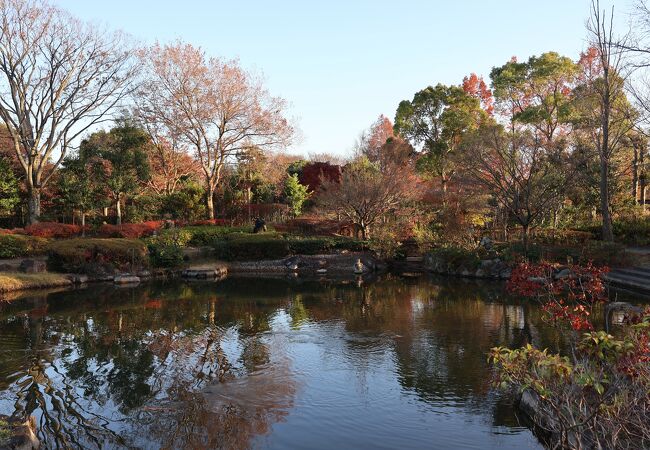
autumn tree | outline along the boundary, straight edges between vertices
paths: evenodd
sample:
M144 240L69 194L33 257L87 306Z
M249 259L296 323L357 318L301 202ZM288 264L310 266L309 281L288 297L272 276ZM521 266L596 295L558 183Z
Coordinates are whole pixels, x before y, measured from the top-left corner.
M372 162L378 161L381 157L380 152L382 147L388 139L394 137L393 125L391 121L382 114L377 119L368 129L362 132L356 144L356 150L360 155L364 155Z
M137 101L139 113L161 124L192 147L202 169L206 192L206 207L208 218L215 218L213 198L215 190L221 180L225 163L246 148L254 145L263 150L288 144L293 131L284 115L285 103L282 99L270 96L258 78L242 69L237 61L205 56L203 51L188 44L176 43L164 46L157 44L143 52L142 61L147 70Z
M302 166L297 174L299 182L313 192L317 191L324 180L335 182L340 182L341 178L342 168L340 165L333 164L326 162L307 162ZM289 169L289 174L292 175L290 167Z
M148 134L152 145L146 146L151 172L147 187L157 195L172 195L186 181L194 178L198 179L201 169L199 162L189 154L186 146L179 137L171 133L167 129L159 128L159 124L149 120L147 116L141 116L139 122Z
M462 84L463 91L468 94L479 99L481 107L489 116L492 116L494 112L494 99L491 91L483 79L484 78L472 73L468 76L464 77Z
M25 173L30 224L36 222L41 214L41 190L50 180L71 146L85 131L105 119L110 110L131 92L131 81L135 69L131 62L131 53L122 34L106 32L97 26L81 22L44 0L3 0L0 4L0 117L10 131L14 150Z
M414 186L408 182L411 181L395 170L384 174L364 157L345 166L341 178L340 182L323 180L317 198L317 204L326 211L334 213L348 220L354 224L361 238L366 239L370 237L371 228L376 225L382 217L401 206L413 192Z
M525 250L528 245L528 230L549 212L562 197L572 177L565 171L557 169L566 164L566 155L561 151L549 151L542 137L528 130L512 133L505 130L501 124L486 124L468 135L463 142L464 150L467 156L463 169L472 179L493 196L502 207L506 209L522 228L522 239Z

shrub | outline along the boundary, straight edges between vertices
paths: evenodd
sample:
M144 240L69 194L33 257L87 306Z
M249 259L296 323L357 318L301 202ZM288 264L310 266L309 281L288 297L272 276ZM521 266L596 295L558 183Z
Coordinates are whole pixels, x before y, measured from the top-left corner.
M400 248L402 244L399 240L396 233L388 229L380 228L373 235L369 242L369 248L382 258L394 258L398 256L400 252Z
M650 442L650 363L650 307L641 313L629 315L623 328L615 337L604 331L594 331L593 308L595 304L606 301L607 296L601 277L604 270L589 266L570 266L570 277L555 280L551 265L523 265L514 270L508 286L509 290L523 296L535 298L542 303L546 320L562 329L570 347L566 356L549 354L546 350L539 350L530 345L517 349L498 347L492 349L489 358L495 368L495 383L502 388L514 388L535 402L534 410L529 412L535 422L551 434L553 448L646 448Z
M279 259L288 256L291 252L288 241L276 233L249 234L241 234L235 233L228 235L226 239L218 241L214 244L215 252L217 258L228 260L248 260Z
M0 234L0 258L13 258L26 257L45 254L47 249L48 239L30 236L7 234Z
M98 231L98 236L108 238L128 238L132 239L152 236L156 231L163 227L165 221L147 221L149 222L135 223L127 223L120 225L102 224Z
M183 229L171 229L162 231L159 235L148 240L148 245L150 260L153 267L174 267L180 265L183 261L183 248L187 245L191 238L191 233Z
M289 238L289 248L291 252L295 254L312 255L321 254L329 252L335 247L335 240L330 238L322 237L309 237L305 238Z
M113 273L117 271L127 271L136 270L147 267L149 263L147 249L144 242L134 239L106 239L88 238L86 239L75 239L56 241L49 245L48 254L48 268L55 271L78 273L98 274Z
M433 249L430 253L433 258L444 262L448 268L455 271L461 268L464 268L469 270L476 269L480 263L479 251L470 250L460 247L440 247Z
M209 225L204 225L202 226L191 226L183 228L191 235L189 243L187 244L194 246L213 246L217 243L223 240L225 236L234 233L240 233L250 231L250 227L232 227Z
M82 230L81 226L54 222L39 222L25 227L24 232L27 235L45 238L68 238L80 235Z

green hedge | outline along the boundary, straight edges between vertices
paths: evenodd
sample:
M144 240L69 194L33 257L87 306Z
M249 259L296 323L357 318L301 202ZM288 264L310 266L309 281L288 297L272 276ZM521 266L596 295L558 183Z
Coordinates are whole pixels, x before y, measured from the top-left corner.
M106 273L111 274L117 271L123 272L142 269L149 266L147 247L143 241L136 239L123 239L119 238L111 239L82 238L57 241L50 244L48 251L48 268L53 271L77 273L100 274Z
M7 234L8 235L0 235L0 258L6 259L24 257L28 257L38 255L42 255L46 253L49 240L45 238L31 236Z
M228 235L234 233L243 233L252 231L252 227L235 227L221 226L208 225L204 226L190 226L182 228L191 235L188 245L197 247L204 246L212 246L221 241Z
M345 238L311 237L286 236L272 232L258 234L238 233L232 233L225 236L220 240L214 243L216 257L225 260L248 260L279 259L296 254L308 255L325 254L338 250L358 251L363 250L364 246L363 242Z
M480 265L481 257L479 254L484 251L480 250L470 250L459 247L439 247L433 249L429 252L431 256L446 263L448 267L452 268L455 270L462 268L470 270L475 269Z

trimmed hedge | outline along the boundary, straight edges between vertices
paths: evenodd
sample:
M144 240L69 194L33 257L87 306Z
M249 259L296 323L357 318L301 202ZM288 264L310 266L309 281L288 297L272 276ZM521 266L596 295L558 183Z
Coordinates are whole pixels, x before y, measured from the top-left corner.
M2 234L0 237L0 258L7 259L32 256L45 254L47 250L48 240L44 238L31 236L8 234Z
M336 250L361 251L364 247L364 243L353 239L341 238L284 236L278 233L271 232L256 234L232 233L224 236L221 240L214 243L216 257L225 260L247 260L280 259L295 254L310 255L331 253Z
M229 260L250 260L279 259L288 256L290 253L289 243L282 236L272 232L273 233L247 234L235 233L224 236L222 240L215 242L214 246L215 252L215 256L220 259Z
M48 250L48 269L61 272L82 273L97 275L136 270L148 267L149 263L147 248L143 241L135 239L74 239L52 242Z
M188 232L191 236L188 245L195 246L212 246L223 240L225 236L234 233L242 233L251 231L252 227L233 227L213 225L201 225L199 226L192 226L184 227L183 230Z

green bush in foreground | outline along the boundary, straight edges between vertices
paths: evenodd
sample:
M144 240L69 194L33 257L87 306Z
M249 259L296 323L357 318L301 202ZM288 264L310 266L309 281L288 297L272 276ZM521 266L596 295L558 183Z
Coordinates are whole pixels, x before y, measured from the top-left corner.
M110 274L119 271L124 272L148 267L149 263L147 248L143 241L135 239L87 239L80 238L54 242L50 244L48 251L48 268L53 271L90 274L97 275L106 273Z
M48 239L31 236L7 234L8 235L0 235L0 258L6 259L32 256L45 254L47 249Z

